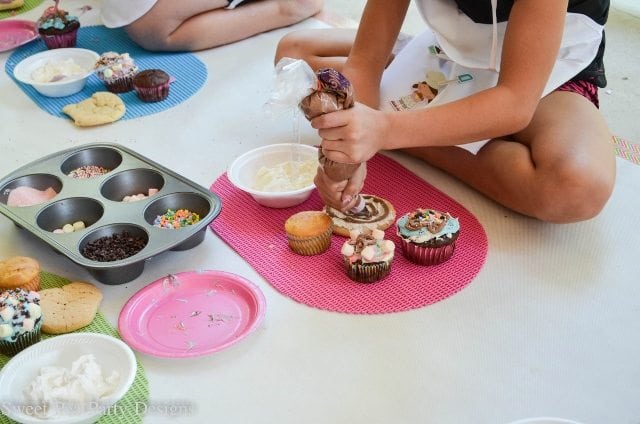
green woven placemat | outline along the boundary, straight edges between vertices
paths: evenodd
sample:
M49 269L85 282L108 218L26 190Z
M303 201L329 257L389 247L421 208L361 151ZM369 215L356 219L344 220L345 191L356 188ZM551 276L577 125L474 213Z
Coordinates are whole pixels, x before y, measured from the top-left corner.
M135 378L131 387L120 401L110 410L118 412L111 415L107 414L102 416L98 423L103 424L137 424L143 421L145 407L139 407L148 404L149 395L148 382L143 368L140 362L137 360L137 369ZM102 313L98 312L91 324L75 332L88 332L105 334L120 339L117 330L108 323ZM49 273L41 272L41 285L42 289L60 287L71 282L65 278ZM0 412L0 424L15 422L10 419ZM9 360L7 356L0 354L0 368L4 366ZM42 338L53 337L42 333Z
M16 9L0 11L0 19L3 19L11 17L15 17L15 16L33 9L41 4L45 0L25 0L24 5L21 7Z

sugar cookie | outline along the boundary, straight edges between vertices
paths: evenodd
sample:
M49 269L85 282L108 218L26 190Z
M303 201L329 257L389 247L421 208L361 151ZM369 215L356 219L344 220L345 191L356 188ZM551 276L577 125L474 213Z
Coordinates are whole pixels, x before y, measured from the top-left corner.
M76 126L83 127L101 125L113 122L118 120L125 114L126 108L123 102L118 95L108 92L96 92L91 97L76 104L70 104L63 107L63 112L71 117L74 121Z

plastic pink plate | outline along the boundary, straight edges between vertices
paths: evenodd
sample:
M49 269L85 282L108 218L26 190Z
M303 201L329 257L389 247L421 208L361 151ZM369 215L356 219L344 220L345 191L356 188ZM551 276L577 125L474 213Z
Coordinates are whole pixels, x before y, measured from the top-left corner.
M253 331L263 320L266 308L265 297L256 285L240 276L227 272L210 270L172 274L155 281L139 291L129 299L120 313L118 323L120 334L124 341L137 351L158 357L177 358L194 357L213 353L221 350L241 340Z
M35 22L24 20L2 20L0 23L0 52L8 51L25 44L39 37Z

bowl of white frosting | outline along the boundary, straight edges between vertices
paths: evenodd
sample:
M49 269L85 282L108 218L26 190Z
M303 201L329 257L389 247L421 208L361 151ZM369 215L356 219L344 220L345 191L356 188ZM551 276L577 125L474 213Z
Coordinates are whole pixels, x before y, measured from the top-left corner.
M91 50L79 48L62 48L44 51L30 56L24 59L16 65L13 72L15 79L22 83L30 85L41 94L48 97L62 97L74 94L83 89L89 76L93 74L96 61L99 57L98 53Z
M284 208L297 205L307 200L315 188L314 179L318 166L318 148L298 143L284 143L264 146L251 150L241 155L232 163L227 172L227 177L234 186L252 196L255 201L264 206L275 208Z
M123 397L132 385L136 372L136 360L132 350L123 341L110 336L94 333L71 333L42 340L14 356L0 371L0 408L5 415L18 422L27 424L40 423L60 423L71 424L94 423L103 415L113 411L115 403Z

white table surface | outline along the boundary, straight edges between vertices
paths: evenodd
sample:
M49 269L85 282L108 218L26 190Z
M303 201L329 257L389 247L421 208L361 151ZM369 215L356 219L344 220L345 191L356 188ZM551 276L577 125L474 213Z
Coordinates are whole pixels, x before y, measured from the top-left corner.
M160 359L138 353L149 380L150 400L145 422L222 423L422 423L501 424L529 416L556 416L592 424L640 422L640 317L638 207L640 197L639 168L620 159L617 190L602 215L588 222L563 226L544 224L510 212L442 173L407 157L394 154L396 159L469 209L485 227L490 243L486 264L474 281L461 292L434 305L402 313L368 316L331 313L299 304L280 294L214 233L208 232L203 243L191 250L161 254L149 261L139 279L114 287L94 281L87 271L50 249L4 217L0 217L0 257L26 255L38 258L44 270L75 280L93 281L105 294L100 310L114 326L122 306L139 288L169 273L199 269L225 270L245 277L259 285L268 302L264 324L246 339L222 352L194 359ZM118 142L207 187L243 152L263 144L293 141L291 117L269 119L261 108L269 92L275 43L288 28L228 46L195 54L208 66L209 76L205 86L189 100L162 113L94 128L77 129L70 121L49 115L37 107L4 72L0 72L0 175L4 175L25 164L53 152L94 142ZM303 122L301 126L302 143L317 144L317 135ZM98 24L98 5L80 17L83 25ZM62 7L74 13L87 2L67 0ZM48 2L18 18L36 20ZM167 411L176 405L189 405L174 415ZM10 53L0 53L0 65L4 65ZM305 27L322 25L312 20L299 25Z

